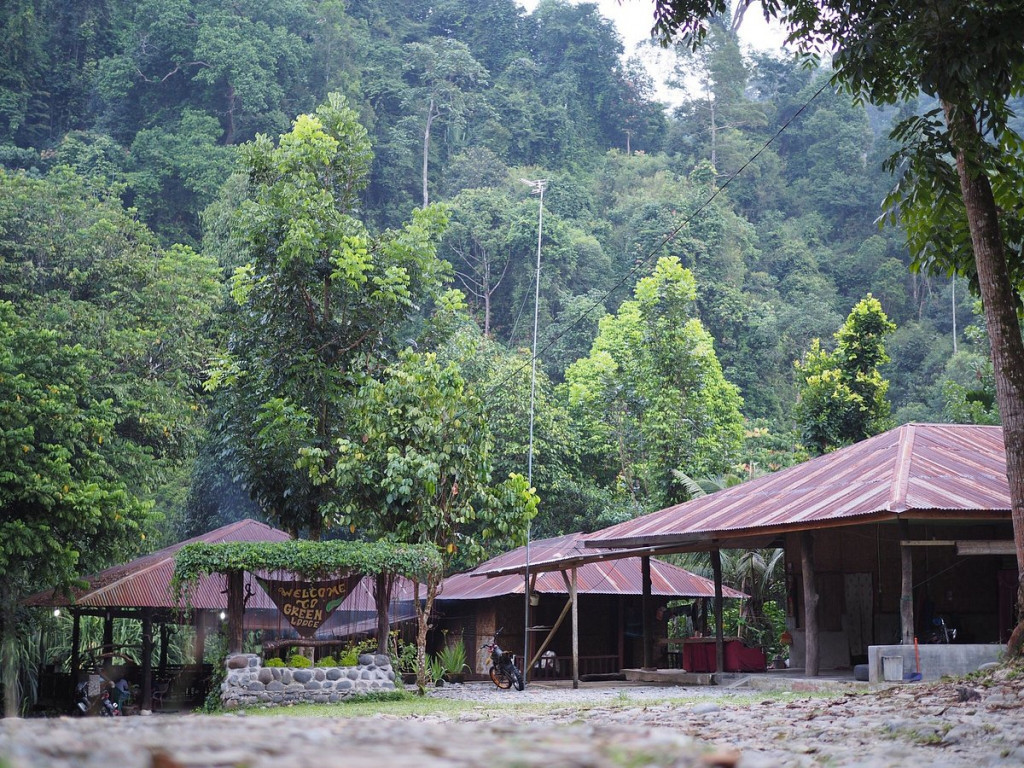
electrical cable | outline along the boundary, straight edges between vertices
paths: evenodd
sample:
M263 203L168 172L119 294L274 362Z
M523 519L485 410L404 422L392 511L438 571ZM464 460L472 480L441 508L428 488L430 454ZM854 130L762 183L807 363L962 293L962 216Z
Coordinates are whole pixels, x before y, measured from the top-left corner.
M708 207L722 191L778 139L794 120L803 113L832 82L831 78L826 80L816 92L788 118L768 140L719 186L715 189L713 193L666 235L610 288L584 312L552 338L545 345L535 356L539 360L568 333L573 329L624 285L631 278L635 277L662 248L676 237L678 233ZM484 392L482 399L485 403L493 393L502 389L523 370L533 364L534 357L532 354L529 359L499 380Z

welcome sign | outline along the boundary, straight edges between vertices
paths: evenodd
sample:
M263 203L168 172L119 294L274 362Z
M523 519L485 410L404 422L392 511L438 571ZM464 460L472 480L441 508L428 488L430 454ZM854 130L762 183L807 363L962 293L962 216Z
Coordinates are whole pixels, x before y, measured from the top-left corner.
M329 581L311 582L257 578L258 582L295 629L302 637L311 638L317 630L332 614L343 601L358 576L349 576Z

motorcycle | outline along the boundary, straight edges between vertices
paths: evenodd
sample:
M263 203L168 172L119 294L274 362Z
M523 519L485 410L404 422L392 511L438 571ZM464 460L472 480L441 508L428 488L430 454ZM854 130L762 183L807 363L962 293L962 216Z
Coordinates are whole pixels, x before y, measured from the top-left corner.
M925 637L923 642L929 644L949 644L955 642L957 637L957 629L949 626L943 617L937 617L932 620L932 627Z
M95 697L89 696L89 681L83 681L77 684L75 690L74 713L81 716L97 715L107 717L121 716L122 712L117 702L112 699L111 694L113 684L106 680L102 680L99 694Z
M493 642L483 644L481 648L489 652L491 664L488 671L491 681L500 689L508 689L513 686L520 691L524 690L525 682L522 673L515 664L515 654L501 649L497 642L497 637L500 631L495 633Z

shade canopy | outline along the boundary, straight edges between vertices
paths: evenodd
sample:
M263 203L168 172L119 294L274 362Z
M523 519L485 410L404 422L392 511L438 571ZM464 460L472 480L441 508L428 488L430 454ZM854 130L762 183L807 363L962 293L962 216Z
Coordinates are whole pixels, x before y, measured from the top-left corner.
M643 591L641 562L639 557L592 560L594 550L583 547L583 534L577 533L530 542L531 570L538 569L534 590L539 593L567 593L568 589L562 576L555 571L573 567L577 568L578 589L581 594L606 594L641 595ZM445 600L480 599L524 592L525 584L522 574L526 569L526 547L521 547L483 563L474 570L452 576L444 581L438 598ZM713 598L715 594L714 582L667 562L651 559L651 595L680 598ZM728 587L723 587L724 597L743 598L748 595Z
M730 540L753 535L774 535L801 530L904 519L985 520L1010 520L1010 503L1002 428L991 426L940 424L907 424L858 443L777 472L589 534L583 548L597 552L610 548L666 548L715 543L727 549Z

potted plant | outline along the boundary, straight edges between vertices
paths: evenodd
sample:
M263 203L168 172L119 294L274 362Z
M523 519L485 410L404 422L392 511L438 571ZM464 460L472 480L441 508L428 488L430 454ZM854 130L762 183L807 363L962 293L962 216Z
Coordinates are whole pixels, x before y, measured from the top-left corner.
M462 639L453 644L444 646L441 650L431 661L431 671L435 679L443 679L452 683L456 682L460 683L464 681L464 673L471 670L467 662L467 653Z

